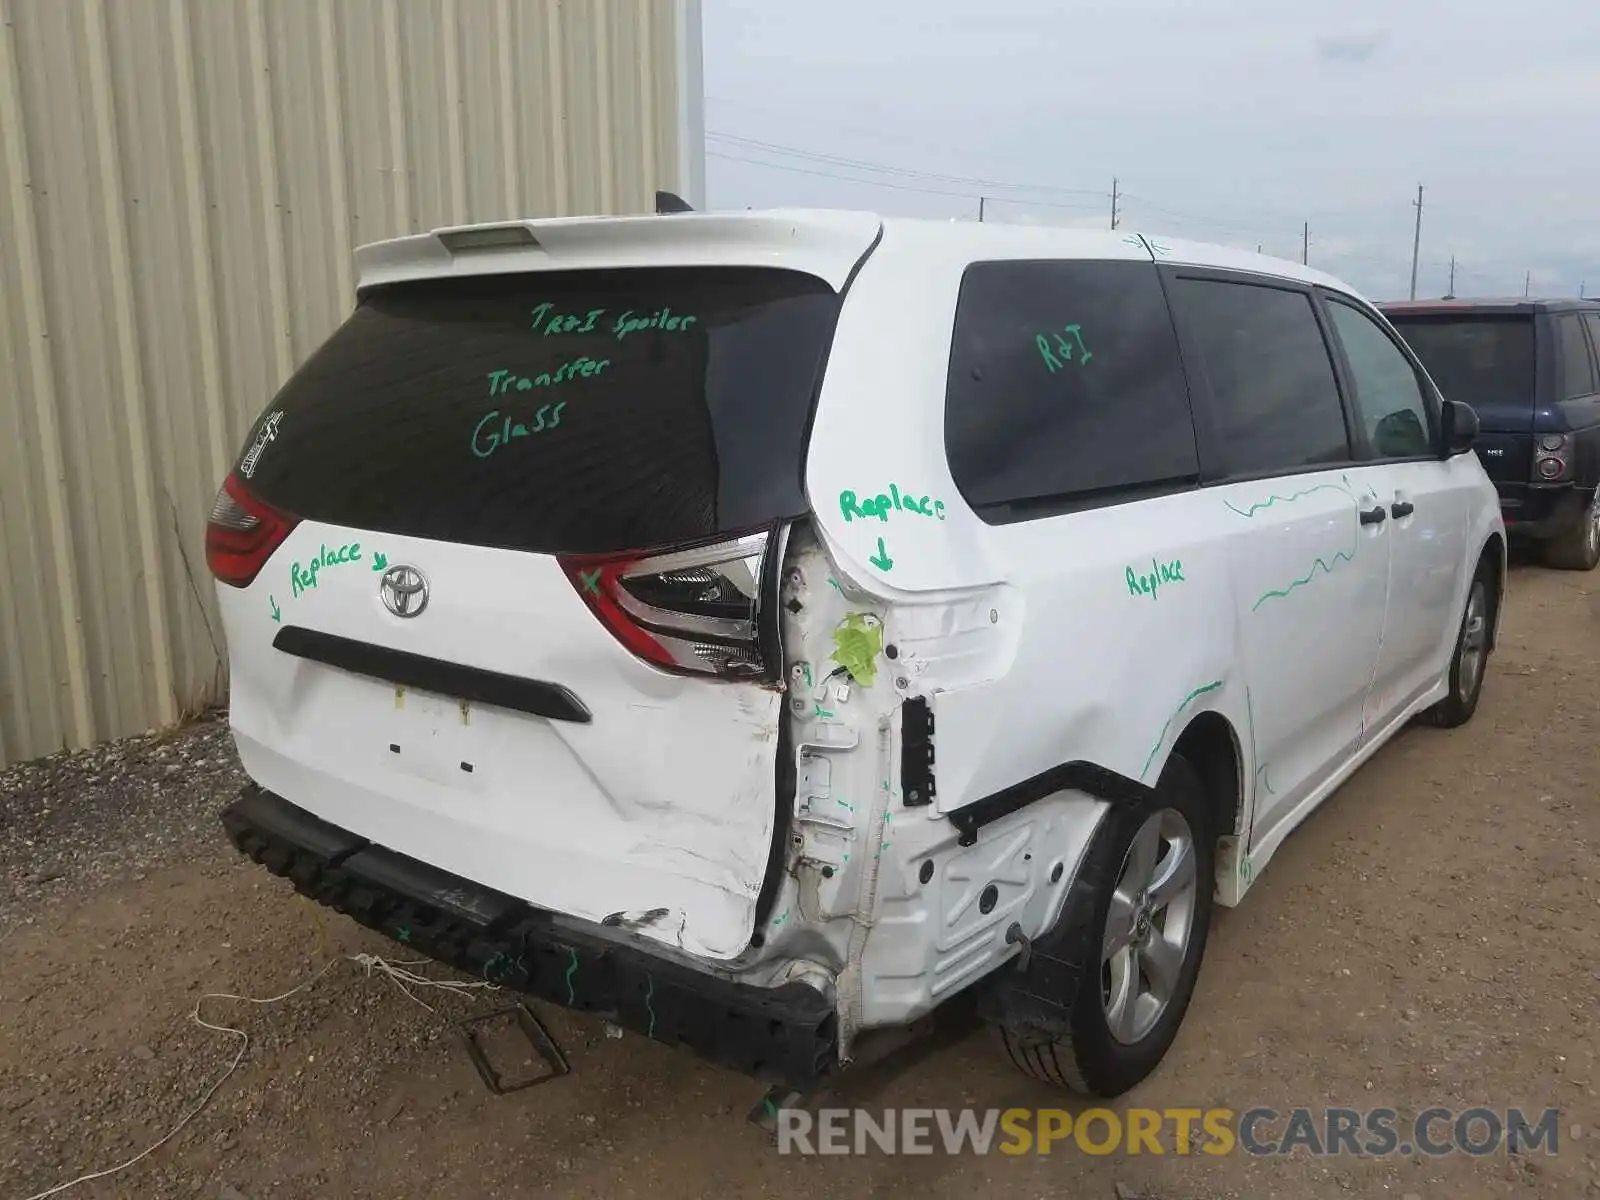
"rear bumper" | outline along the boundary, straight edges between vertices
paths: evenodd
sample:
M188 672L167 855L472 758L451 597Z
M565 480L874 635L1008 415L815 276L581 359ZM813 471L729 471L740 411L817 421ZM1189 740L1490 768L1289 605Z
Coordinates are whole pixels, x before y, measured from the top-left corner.
M396 853L316 817L272 793L251 784L221 816L234 847L275 874L291 880L299 892L445 964L555 1004L597 1014L659 1042L686 1047L705 1059L765 1081L806 1091L837 1062L836 1021L832 1003L813 988L796 981L771 989L735 983L702 973L567 924L516 899Z
M1503 520L1508 532L1514 536L1546 539L1559 536L1582 521L1592 496L1592 490L1572 484L1543 485L1501 482L1496 484Z

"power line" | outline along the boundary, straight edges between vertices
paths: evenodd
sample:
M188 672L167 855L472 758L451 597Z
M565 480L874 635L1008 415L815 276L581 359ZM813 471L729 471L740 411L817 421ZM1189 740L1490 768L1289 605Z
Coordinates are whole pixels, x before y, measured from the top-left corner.
M941 190L921 189L905 184L894 189L938 195L963 194L983 202L984 193L995 189L1072 196L1106 197L1107 193L1094 189L1079 189L1027 182L1017 182L926 171L758 139L716 130L706 130L707 140L724 144L724 151L707 150L708 156L864 183L875 181L849 176L832 176L825 170L805 172L798 168L727 153L730 149L796 159L807 163L847 170L984 191L954 193ZM1264 228L1277 227L1280 217L1248 222L1201 216L1173 209L1148 198L1120 190L1120 180L1114 177L1112 194L1113 228L1120 228L1126 223L1126 203L1175 219L1258 237ZM1086 212L1091 206L1016 199L1011 202Z
M992 196L984 193L995 190L1104 198L1108 194L1096 189L1076 189L1038 183L1007 181L926 171L708 130L705 137L744 154L708 149L707 157L873 187L977 202L980 220L995 201L1076 212L1106 211L1099 205L1061 202L1021 196ZM1274 216L1262 221L1224 220L1173 209L1142 196L1121 191L1119 177L1114 176L1111 193L1113 230L1125 225L1127 202L1173 220L1204 225L1259 239L1264 228L1287 224L1287 217ZM1404 272L1397 255L1350 250L1325 251L1324 257L1336 261L1364 262ZM1417 210L1410 274L1413 299L1420 262L1420 232L1423 189L1420 184L1414 206ZM1465 278L1492 279L1489 273L1458 267L1456 273ZM1302 223L1302 262L1308 261L1309 222ZM748 157L750 153L794 159L809 165L772 161L765 157ZM1444 261L1429 259L1430 267L1445 267Z
M830 130L846 137L859 139L865 133L883 133L881 117L868 113L847 123L820 116L811 105L801 114L791 107L780 107L752 102L746 99L706 94L707 103L721 106L745 119L754 112L790 123L801 116L809 128ZM965 144L962 148L963 157L1025 170L1037 166L1038 156L997 155ZM917 137L897 127L891 135L896 146L916 147L933 154L944 155L950 152L949 140L937 140Z
M831 130L843 135L859 138L866 129L882 133L880 126L870 123L830 121L810 110L801 114L792 109L707 93L705 98L708 103L722 106L745 117L752 112L790 121L802 115L809 126ZM994 154L963 145L962 156L1025 169L1036 162L1036 158ZM919 147L931 153L943 155L949 152L948 142L917 138L897 129L891 134L896 145ZM1292 225L1292 216L1272 214L1269 223ZM1081 194L1106 195L1098 190L1053 189ZM1336 215L1333 210L1313 210L1306 215L1322 217ZM707 137L731 138L737 135L708 130ZM1205 218L1184 217L1204 223L1220 224ZM1231 227L1253 231L1255 227L1235 224ZM804 154L817 154L822 152L801 151L796 147L786 147ZM1158 209L1172 216L1185 217L1181 213ZM1122 193L1122 199L1128 199L1127 193Z
M732 149L750 150L853 170L976 188L1042 192L1060 195L1105 197L1108 193L1095 189L1081 189L1034 183L1011 182L981 177L960 176L901 167L707 129L706 139L729 144ZM1119 181L1115 177L1113 183L1116 228L1123 224L1125 201L1135 201L1139 206L1172 218L1247 233L1256 233L1265 225L1275 224L1277 219L1247 223L1198 216L1165 207L1150 199L1121 191ZM716 157L733 158L725 153L716 153ZM1025 203L1044 203L1030 200Z
M1169 208L1136 194L1121 192L1121 201L1133 201L1135 205L1177 220L1211 226L1236 232L1256 234L1265 226L1276 226L1277 218L1264 222L1243 223L1236 221L1224 221L1213 218L1198 216Z
M744 164L895 190L961 199L982 199L981 193L937 189L906 183L844 175L814 168L738 156L708 149L706 156ZM1008 202L1026 206L1078 211L1103 211L1099 205L1071 204L1030 199L1013 199Z
M1077 189L1033 183L1017 183L978 177L966 177L906 168L770 142L709 130L706 134L707 139L732 144L735 149L757 150L776 155L829 165L902 177L991 189L1035 191L1068 195L1102 197L1106 194L1097 189Z

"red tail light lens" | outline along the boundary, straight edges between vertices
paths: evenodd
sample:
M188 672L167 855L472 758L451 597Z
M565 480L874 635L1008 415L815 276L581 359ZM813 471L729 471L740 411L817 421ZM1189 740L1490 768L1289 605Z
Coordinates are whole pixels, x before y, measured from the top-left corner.
M762 630L771 554L781 554L782 537L763 531L693 548L602 556L560 556L561 565L581 597L616 639L643 660L671 672L734 679L766 678L770 671Z
M208 567L216 579L231 586L246 587L252 582L271 555L297 524L297 519L275 509L253 496L235 474L230 474L217 494L207 525L206 550Z
M1569 434L1542 435L1537 444L1535 467L1536 478L1541 481L1552 482L1565 478L1572 468L1574 455L1575 439Z

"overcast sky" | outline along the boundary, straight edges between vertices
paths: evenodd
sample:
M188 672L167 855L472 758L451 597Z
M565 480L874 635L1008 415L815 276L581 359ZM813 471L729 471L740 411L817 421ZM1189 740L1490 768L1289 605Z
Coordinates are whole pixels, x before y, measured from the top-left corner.
M712 208L805 204L928 216L976 216L979 195L989 196L988 219L1108 224L1112 176L1121 179L1125 228L1231 243L1299 259L1302 220L1310 223L1310 261L1382 300L1408 292L1416 187L1425 184L1418 296L1444 294L1451 254L1458 258L1457 295L1521 294L1529 269L1535 294L1600 293L1600 5L1586 0L893 0L703 0L709 204Z

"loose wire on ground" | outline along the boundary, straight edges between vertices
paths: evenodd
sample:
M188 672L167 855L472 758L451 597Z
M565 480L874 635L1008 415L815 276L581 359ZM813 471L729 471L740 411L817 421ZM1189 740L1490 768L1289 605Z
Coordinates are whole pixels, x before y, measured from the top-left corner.
M112 1167L83 1175L30 1196L25 1200L45 1200L80 1184L110 1176L136 1164L169 1142L203 1111L220 1088L238 1068L249 1046L249 1036L241 1029L209 1022L200 1015L201 1006L208 1000L232 1000L260 1006L271 1005L290 998L320 980L340 959L331 959L313 975L289 990L273 997L257 998L228 993L208 993L198 997L190 1014L191 1020L205 1029L237 1037L239 1044L231 1062L187 1113L160 1139L136 1155ZM403 994L429 1012L436 1010L413 993L410 988L434 987L458 994L466 994L474 990L497 990L497 985L484 981L435 980L418 974L408 969L428 963L426 959L390 961L374 954L362 953L345 959L363 968L368 979L375 970L388 977Z

